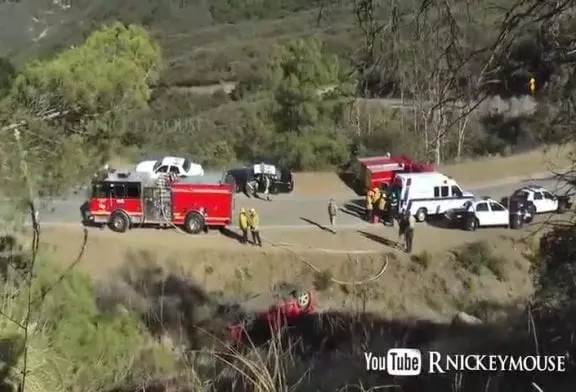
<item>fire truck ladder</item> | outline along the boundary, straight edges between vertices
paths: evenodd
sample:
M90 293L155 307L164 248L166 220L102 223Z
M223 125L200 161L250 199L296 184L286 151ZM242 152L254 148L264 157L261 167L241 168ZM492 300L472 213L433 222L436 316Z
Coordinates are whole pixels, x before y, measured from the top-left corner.
M168 225L175 229L178 233L186 235L187 233L183 231L177 226L172 223L172 216L171 212L172 208L172 200L171 195L172 195L170 182L164 179L160 179L157 184L156 190L158 197L155 201L158 213L158 217L162 224Z
M172 225L171 212L172 203L171 198L171 189L170 184L165 181L159 180L157 187L157 193L158 197L156 200L156 207L158 212L158 216L159 220L163 223Z

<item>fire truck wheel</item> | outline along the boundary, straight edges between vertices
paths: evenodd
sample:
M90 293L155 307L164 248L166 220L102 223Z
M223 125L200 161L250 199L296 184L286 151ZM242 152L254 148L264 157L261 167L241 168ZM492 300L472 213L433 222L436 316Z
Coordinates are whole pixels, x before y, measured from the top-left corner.
M205 222L203 217L200 213L196 212L191 212L186 216L185 223L185 229L188 233L193 234L197 234L203 231L204 229Z
M128 216L124 212L116 211L111 215L109 223L109 227L112 231L120 233L126 232L129 227L130 223Z

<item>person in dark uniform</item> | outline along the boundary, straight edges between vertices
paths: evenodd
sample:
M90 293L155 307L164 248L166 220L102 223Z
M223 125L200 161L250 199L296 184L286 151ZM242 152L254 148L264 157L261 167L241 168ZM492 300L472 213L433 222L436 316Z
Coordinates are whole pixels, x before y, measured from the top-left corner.
M393 227L394 225L394 221L397 217L398 213L399 201L396 192L392 191L391 191L388 198L388 211L387 215L388 221Z
M472 201L468 201L463 205L466 209L466 216L464 220L465 224L465 228L470 228L473 223L474 219L476 219L474 210L473 203Z
M411 253L412 249L414 236L414 232L416 221L414 216L409 212L411 211L407 209L403 211L400 217L399 224L399 238L404 237L404 248L406 253Z

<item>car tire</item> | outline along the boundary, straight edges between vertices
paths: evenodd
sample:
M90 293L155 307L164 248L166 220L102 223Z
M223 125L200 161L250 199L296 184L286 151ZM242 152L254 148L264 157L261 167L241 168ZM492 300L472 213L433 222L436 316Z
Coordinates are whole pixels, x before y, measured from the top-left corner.
M415 215L416 220L419 222L424 222L426 219L427 215L427 211L425 208L422 208L418 209Z
M467 227L468 231L476 231L479 226L479 222L477 218L473 218L475 219L470 219L470 220Z
M109 228L113 231L119 233L124 233L129 229L130 225L130 220L127 214L121 211L117 211L112 214L108 223Z
M300 290L294 293L294 295L296 298L298 306L301 311L305 311L309 309L312 303L312 294L308 291L302 291Z
M187 233L192 234L198 234L204 231L205 221L204 217L198 212L192 211L186 216L184 224L184 228Z

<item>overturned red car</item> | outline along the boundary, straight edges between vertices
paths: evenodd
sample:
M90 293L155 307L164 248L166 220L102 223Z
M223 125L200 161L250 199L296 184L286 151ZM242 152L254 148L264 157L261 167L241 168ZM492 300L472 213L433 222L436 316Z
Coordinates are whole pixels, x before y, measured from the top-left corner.
M268 295L259 295L224 311L233 316L228 326L229 338L234 343L246 343L259 344L264 342L284 327L298 318L316 312L316 296L312 290L303 290L294 285L284 285Z

